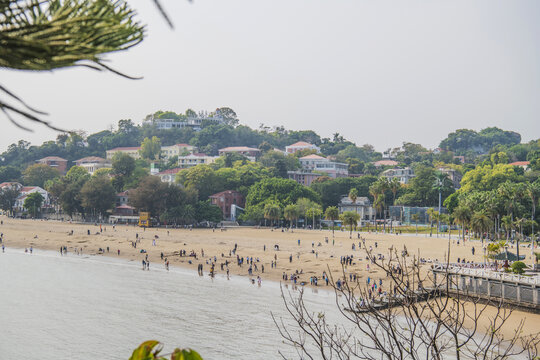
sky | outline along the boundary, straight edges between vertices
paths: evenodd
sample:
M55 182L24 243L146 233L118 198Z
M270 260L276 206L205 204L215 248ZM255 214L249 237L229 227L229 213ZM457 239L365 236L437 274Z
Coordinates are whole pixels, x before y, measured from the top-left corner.
M142 23L147 24L147 37L141 44L127 51L108 56L110 66L130 75L143 76L143 80L128 80L112 73L75 68L43 73L0 70L0 82L33 106L50 114L46 118L56 126L89 134L116 126L119 119L130 119L139 124L147 114L160 110L183 112L188 108L211 111L227 105L236 111L241 123L256 128L262 124L296 130L311 129L326 138L337 132L358 145L371 144L379 151L410 141L433 149L451 132L458 128L481 129L492 125L521 133L523 141L540 138L540 4L538 0L502 1L301 0L161 0L176 28L170 29L149 0L128 0ZM0 152L21 138L37 145L56 138L57 133L39 125L25 123L35 131L25 132L1 117Z

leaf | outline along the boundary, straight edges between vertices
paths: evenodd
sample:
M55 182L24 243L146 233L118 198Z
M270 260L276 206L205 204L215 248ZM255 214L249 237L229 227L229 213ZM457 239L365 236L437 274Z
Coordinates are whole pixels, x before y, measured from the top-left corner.
M154 340L150 340L142 343L138 348L133 351L132 355L129 360L148 360L155 359L155 355L157 355L161 350L161 348L156 349L154 353L151 353L155 347L160 344L159 341Z
M171 356L171 360L203 360L201 356L195 351L191 349L177 349L179 348L175 349Z

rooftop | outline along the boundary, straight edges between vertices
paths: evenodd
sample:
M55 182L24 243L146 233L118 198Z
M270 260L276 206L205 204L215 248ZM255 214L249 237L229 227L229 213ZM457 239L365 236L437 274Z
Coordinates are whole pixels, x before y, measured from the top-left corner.
M114 151L131 150L140 150L141 147L118 147L114 148L107 151Z
M517 166L526 166L530 165L530 162L528 161L519 161L511 163L508 165Z
M67 160L57 156L48 156L38 160L39 161L62 161L67 162Z
M302 147L309 146L313 146L312 144L302 141L298 141L300 142L297 142L293 144L289 145L289 147L299 147L304 146Z
M386 160L380 160L373 163L376 166L394 166L398 165L398 162L393 160L388 160L388 159Z
M90 157L85 157L75 161L75 163L81 163L85 162L86 163L97 162L101 162L106 161L106 160L100 157L94 156L88 156Z
M158 175L175 174L179 172L180 170L184 170L181 168L172 168L174 169L169 169L162 171L156 174Z
M254 151L259 152L260 150L256 148L254 148L243 146L237 146L233 147L228 147L220 149L219 150L220 152L231 151Z
M300 158L300 160L326 160L326 158L315 154L311 154Z

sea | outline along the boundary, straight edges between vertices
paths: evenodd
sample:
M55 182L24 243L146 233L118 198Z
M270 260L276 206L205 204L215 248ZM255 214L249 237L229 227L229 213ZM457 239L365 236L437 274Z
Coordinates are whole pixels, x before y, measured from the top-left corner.
M286 358L299 359L294 349L283 342L271 315L288 323L290 318L285 309L279 283L263 280L261 286L251 283L247 277L233 275L230 279L218 274L214 279L205 274L200 278L195 270L171 267L168 272L162 264L152 263L149 271L143 271L139 262L103 256L81 256L36 250L29 254L20 249L7 248L5 253L0 253L0 360L21 358L46 360L129 359L133 350L145 340L157 340L164 344L163 354L177 347L195 349L205 359L281 359L280 351ZM314 312L325 312L328 318L340 322L340 315L335 304L335 295L327 290L305 289L306 301ZM298 295L290 286L283 291Z

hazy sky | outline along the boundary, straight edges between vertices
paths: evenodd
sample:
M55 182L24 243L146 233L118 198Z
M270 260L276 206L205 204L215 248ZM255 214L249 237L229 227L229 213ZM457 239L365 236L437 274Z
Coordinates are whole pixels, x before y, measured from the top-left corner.
M110 56L112 66L131 75L143 75L144 80L130 81L110 73L77 68L42 74L0 70L0 81L35 107L47 110L54 125L71 129L82 129L89 134L109 127L121 119L129 118L139 123L145 115L158 110L184 111L188 108L207 111L227 105L236 111L242 123L258 128L259 124L282 125L290 129L313 129L325 137L338 132L359 145L369 143L380 150L399 145L404 141L418 142L433 149L452 130L465 127L477 130L491 125L520 132L526 141L540 137L540 1L487 1L257 0L162 0L175 25L175 30L169 29L149 0L129 0L138 11L140 20L148 25L148 36L142 44L126 52ZM57 134L41 126L31 125L36 132L24 132L2 119L0 151L22 138L36 144L55 138Z

